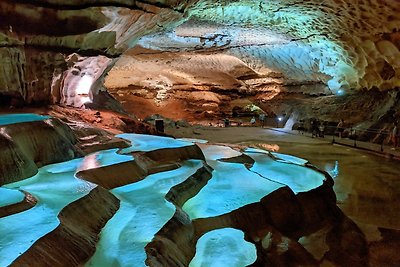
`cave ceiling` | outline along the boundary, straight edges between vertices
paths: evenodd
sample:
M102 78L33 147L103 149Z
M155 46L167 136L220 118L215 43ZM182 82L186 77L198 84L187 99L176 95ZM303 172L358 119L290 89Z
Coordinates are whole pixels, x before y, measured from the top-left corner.
M396 0L381 1L377 0L337 0L279 1L221 0L217 1L199 0L173 1L73 0L69 1L51 0L26 1L22 0L13 1L3 0L0 3L0 45L4 47L9 46L24 46L41 47L52 50L76 52L83 54L100 54L112 57L117 57L128 50L139 46L148 49L161 51L218 54L223 54L236 57L257 73L262 73L266 70L279 71L288 79L325 82L332 91L357 88L373 88L388 89L400 87L400 1Z

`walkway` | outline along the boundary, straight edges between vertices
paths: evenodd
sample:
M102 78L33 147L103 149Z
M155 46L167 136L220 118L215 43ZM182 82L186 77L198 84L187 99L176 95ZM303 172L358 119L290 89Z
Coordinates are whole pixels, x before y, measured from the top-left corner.
M347 138L340 138L336 136L329 135L325 135L324 139L320 137L315 137L315 139L320 140L325 140L332 143L364 150L370 152L389 158L393 159L400 160L400 147L395 149L388 145L384 144L380 144L355 140ZM311 133L307 132L303 134L296 130L290 130L282 128L270 128L265 127L265 129L281 132L288 133L286 134L301 135L307 137L312 138Z

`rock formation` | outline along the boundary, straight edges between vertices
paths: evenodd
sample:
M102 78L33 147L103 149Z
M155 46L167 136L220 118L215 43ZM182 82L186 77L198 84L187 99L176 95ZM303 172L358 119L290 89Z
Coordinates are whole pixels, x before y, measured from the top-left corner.
M20 123L1 126L1 132L2 148L1 152L2 156L1 180L0 185L17 181L32 176L37 172L37 168L46 165L71 159L80 154L75 147L76 139L70 128L57 119L50 118L42 121Z
M106 190L100 187L96 187L86 196L70 204L59 213L58 217L60 221L60 225L51 232L44 236L32 245L28 252L23 254L13 262L10 266L22 266L26 265L35 266L77 266L85 262L94 252L99 233L106 223L119 208L119 200ZM99 207L98 203L103 203Z
M85 84L100 77L107 64L102 57L97 59L90 56L104 55L110 57L117 56L137 44L152 49L163 51L202 51L213 54L218 53L235 57L261 76L271 70L284 74L284 79L326 84L332 92L354 88L370 88L391 89L399 86L398 65L396 60L399 56L398 34L399 26L399 6L396 0L384 1L366 0L356 4L348 1L305 1L301 3L294 1L285 2L223 1L216 3L204 0L191 1L141 2L113 1L64 1L46 0L33 3L22 1L1 1L1 32L0 37L2 69L1 95L31 103L60 101L67 104L81 106L81 101L65 100L64 95L73 96L78 87L70 88L70 77L80 75L82 79L74 79L74 85ZM89 65L97 65L88 72L68 64L72 61L67 57L70 52L78 52L90 61Z
M8 190L23 190L27 196L23 201L0 207L0 226L12 223L14 216L20 220L13 227L13 235L7 233L0 238L0 246L5 253L0 255L0 262L5 265L17 266L27 264L38 266L66 265L71 266L95 266L101 263L128 266L134 263L152 266L188 266L200 250L197 246L200 238L207 233L212 235L216 229L232 228L243 232L245 240L252 244L256 256L253 266L296 266L300 265L317 266L323 264L365 266L369 264L368 245L364 235L357 225L344 215L336 205L332 178L325 172L319 170L303 159L251 148L233 149L223 145L200 144L170 138L135 134L123 134L116 137L126 139L126 143L109 142L123 148L102 150L79 158L42 167L33 178L5 185ZM27 234L20 231L26 223L38 230ZM75 127L70 130L72 135L81 134L82 128ZM62 123L54 119L35 122L39 125L48 121ZM33 122L14 123L16 128ZM378 256L379 242L372 248Z
M0 141L2 149L0 154L2 163L0 170L0 185L15 182L26 178L36 174L38 169L42 166L69 160L89 153L100 149L121 148L129 146L128 142L119 138L103 130L88 125L67 120L68 124L59 119L47 117L37 121L31 121L30 114L26 114L26 121L19 123L0 125Z
M9 216L16 213L23 212L23 211L31 208L36 205L37 201L31 194L27 192L22 192L24 193L24 197L22 201L20 202L0 207L0 218L3 217Z
M364 266L381 261L382 249L378 241L368 246L366 238L355 223L344 215L336 205L332 177L303 160L279 156L266 151L251 149L235 149L221 145L200 145L172 138L129 134L116 136L93 126L111 127L115 133L127 132L154 133L158 132L127 113L136 113L141 117L156 113L176 119L220 118L250 111L251 116L264 113L274 120L280 118L291 126L302 118L306 124L315 116L334 124L340 115L352 126L388 130L389 124L400 117L400 62L400 6L397 0L326 1L170 0L161 1L91 0L2 0L0 4L0 106L12 108L58 104L49 112L63 119L45 118L0 125L0 183L8 192L9 200L0 199L0 231L7 230L0 234L0 265L65 266L97 266L101 263L116 266L131 266L142 263L152 266L188 266L201 250L197 246L203 236L224 228L233 228L241 232L256 256L253 266L289 266L308 265ZM379 133L360 135L362 139L382 142L388 136ZM76 108L116 111L118 115L103 116L99 111L82 111Z

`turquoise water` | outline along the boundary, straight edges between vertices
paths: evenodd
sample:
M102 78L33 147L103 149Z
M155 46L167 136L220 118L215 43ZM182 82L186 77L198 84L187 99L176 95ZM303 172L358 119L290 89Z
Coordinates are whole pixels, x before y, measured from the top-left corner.
M34 207L28 210L5 217L0 218L0 266L7 266L13 262L18 256L26 251L37 240L57 227L59 223L57 216L61 209L70 203L86 195L96 185L91 185L74 177L75 170L83 159L76 159L66 162L50 165L40 168L38 173L34 177L15 183L4 186L11 189L22 189L32 194L38 201Z
M117 137L125 139L131 141L131 146L127 148L122 149L120 152L124 154L138 151L145 152L159 149L170 148L175 148L189 146L193 145L193 142L185 141L167 137L156 136L152 135L134 134L118 134Z
M184 204L183 209L192 219L201 218L212 217L228 213L241 207L251 203L258 202L262 197L285 185L276 182L268 180L255 173L248 170L243 164L235 163L229 163L218 161L218 159L234 157L241 155L241 153L228 147L222 146L206 146L201 148L206 157L208 164L213 168L212 177L207 184L197 195L190 199Z
M8 266L20 255L28 250L33 243L54 229L59 225L58 214L65 206L89 193L97 185L77 178L76 173L81 170L97 168L134 160L129 153L135 151L149 151L165 148L174 148L194 145L188 140L177 140L172 138L134 134L118 135L131 141L132 147L125 149L112 149L96 152L81 158L42 167L35 176L16 183L6 185L0 188L0 206L22 201L23 195L19 190L24 190L32 194L38 201L34 208L0 219L0 266ZM250 170L244 164L223 162L219 159L239 156L243 153L225 146L200 144L207 162L213 169L212 177L199 193L184 204L183 208L192 219L210 217L228 213L245 205L259 201L262 197L283 186L288 185L296 192L308 190L320 185L324 179L323 175L304 166L305 161L299 158L276 153L272 157L268 151L246 149L245 154L253 158L256 162ZM200 160L188 160L180 163L179 169L149 175L143 180L110 190L120 201L120 208L101 231L99 242L95 253L85 266L145 266L146 254L144 248L175 213L175 206L166 200L165 196L172 187L184 181L205 164ZM242 232L234 229L221 229L205 234L198 242L196 255L190 266L245 266L255 261L255 246L244 241Z
M0 218L0 266L7 266L13 262L16 258L30 248L34 242L54 229L59 225L58 214L65 206L89 193L96 185L86 181L76 178L75 173L80 170L110 165L126 161L133 160L132 156L117 154L118 149L112 149L94 153L89 155L84 158L80 158L60 163L48 165L41 168L35 176L21 181L0 187L0 205L16 203L23 199L23 194L17 190L24 190L32 194L38 201L34 207L28 210L5 217Z
M51 118L50 116L44 116L35 114L25 113L23 114L1 114L0 117L0 126L5 125L14 124L19 123L36 121L40 121Z
M321 186L325 180L325 176L321 173L310 168L303 166L303 164L295 164L301 162L290 157L283 161L281 160L276 160L261 153L245 153L256 161L250 170L257 173L270 180L289 186L294 193L305 192ZM281 153L279 157L283 157Z
M165 199L166 193L175 185L181 183L203 166L201 161L197 160L188 160L183 163L182 167L175 170L149 175L144 180L111 190L114 195L121 200L120 207L118 211L102 230L96 252L86 265L87 266L103 267L112 266L145 266L146 254L144 248L152 239L157 232L171 219L176 210L174 205Z
M14 204L20 202L24 199L25 195L21 192L17 190L13 189L9 189L1 187L0 188L0 207L9 205Z

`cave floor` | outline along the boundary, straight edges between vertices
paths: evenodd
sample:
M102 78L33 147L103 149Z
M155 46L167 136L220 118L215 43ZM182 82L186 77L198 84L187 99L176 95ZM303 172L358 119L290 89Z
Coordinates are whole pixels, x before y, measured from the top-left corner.
M365 233L369 242L381 238L377 229L387 229L400 230L400 215L399 211L400 193L400 165L398 161L379 156L362 150L336 144L332 146L332 137L322 138L312 138L308 135L295 134L257 127L235 127L223 128L196 126L166 129L166 133L179 137L203 139L216 143L227 143L246 146L254 146L273 150L307 159L314 165L329 172L333 170L336 162L338 166L334 189L337 196L337 203L344 213L355 221Z

